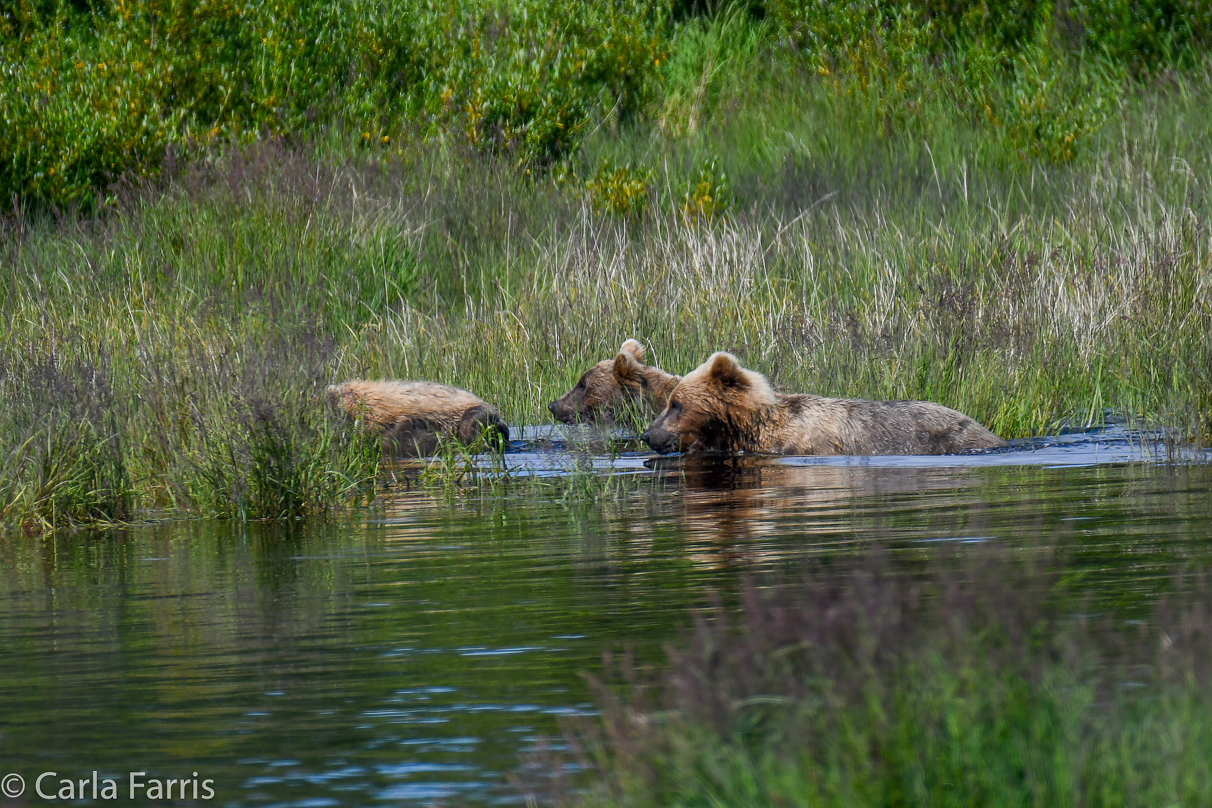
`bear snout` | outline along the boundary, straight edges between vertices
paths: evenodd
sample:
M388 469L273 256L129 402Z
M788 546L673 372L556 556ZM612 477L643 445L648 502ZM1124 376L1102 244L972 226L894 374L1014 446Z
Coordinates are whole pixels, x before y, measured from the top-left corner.
M655 424L644 431L640 437L642 441L649 445L653 450L661 454L666 454L677 450L675 437L667 430L661 428Z

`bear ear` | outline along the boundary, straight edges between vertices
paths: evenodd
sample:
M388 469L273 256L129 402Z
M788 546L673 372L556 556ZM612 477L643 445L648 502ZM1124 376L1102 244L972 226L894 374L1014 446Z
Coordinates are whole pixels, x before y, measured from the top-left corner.
M621 350L615 357L612 368L614 377L618 380L624 380L639 374L640 370L639 363L634 355L627 351Z
M740 365L737 359L732 354L725 352L716 352L708 361L710 378L724 387L735 388L743 388L746 382L745 371Z
M638 341L629 337L620 348L620 353L630 354L636 361L643 361L645 354L645 347Z

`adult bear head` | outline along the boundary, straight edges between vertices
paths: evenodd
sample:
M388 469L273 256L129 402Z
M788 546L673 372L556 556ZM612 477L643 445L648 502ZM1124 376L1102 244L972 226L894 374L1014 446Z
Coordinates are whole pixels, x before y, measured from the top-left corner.
M743 368L732 354L718 351L692 372L681 379L671 392L667 405L640 438L658 452L739 451L755 446L762 427L777 411L777 395L763 375Z

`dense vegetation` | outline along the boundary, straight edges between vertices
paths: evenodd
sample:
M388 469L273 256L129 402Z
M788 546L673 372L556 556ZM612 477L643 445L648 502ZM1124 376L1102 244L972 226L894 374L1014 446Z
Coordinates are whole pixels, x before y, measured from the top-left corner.
M337 126L368 147L444 133L479 149L501 150L545 163L579 147L592 126L644 120L694 128L710 109L717 71L738 49L783 50L778 60L846 95L861 95L869 123L889 130L930 129L943 109L994 135L1010 151L1051 161L1068 161L1111 113L1129 78L1190 65L1212 41L1212 9L1198 0L1077 0L1055 4L1033 0L856 0L842 4L803 0L728 5L617 0L568 8L544 2L331 2L221 0L69 2L65 0L7 0L0 8L0 160L0 196L63 202L94 199L125 170L152 171L166 159L197 158L218 140L300 136ZM707 11L746 30L721 39L703 30ZM754 78L745 59L728 68L734 81Z
M1212 797L1212 779L1204 762L1212 751L1207 578L1176 578L1174 595L1133 620L1065 616L1066 584L1011 560L979 553L932 564L928 571L875 554L860 562L833 563L793 581L750 583L737 606L703 615L670 653L666 671L637 671L622 660L620 687L601 689L602 718L573 727L568 736L584 791L572 792L557 779L556 803L583 806L1067 806L1203 805ZM562 773L556 757L537 771ZM551 787L538 779L537 794Z
M513 423L544 420L546 403L631 335L644 340L664 368L685 373L713 350L728 347L786 388L841 395L930 398L965 410L1008 437L1041 434L1067 422L1100 423L1108 414L1172 428L1175 438L1207 440L1212 430L1212 290L1207 199L1212 121L1210 8L1197 0L942 3L588 4L573 15L547 3L235 3L0 3L0 191L7 203L0 249L1 514L34 530L50 524L127 519L140 509L167 508L251 518L319 514L370 488L379 460L372 444L322 407L325 384L350 375L433 378L467 387L497 404Z

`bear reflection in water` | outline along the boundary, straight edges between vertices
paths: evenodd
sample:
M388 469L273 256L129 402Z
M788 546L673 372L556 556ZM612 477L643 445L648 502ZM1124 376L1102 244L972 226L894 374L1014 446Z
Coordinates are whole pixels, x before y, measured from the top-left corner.
M914 468L870 466L790 465L775 457L712 455L706 454L650 460L656 472L676 475L679 497L668 501L674 510L667 514L684 526L690 560L709 567L775 562L804 556L816 544L826 553L834 553L849 544L865 546L873 536L891 542L920 526L922 496L928 494L933 505L954 504L952 508L932 510L940 535L983 535L989 532L987 509L975 493L983 477L976 468ZM640 533L651 534L651 524L637 525L636 541L642 541Z

